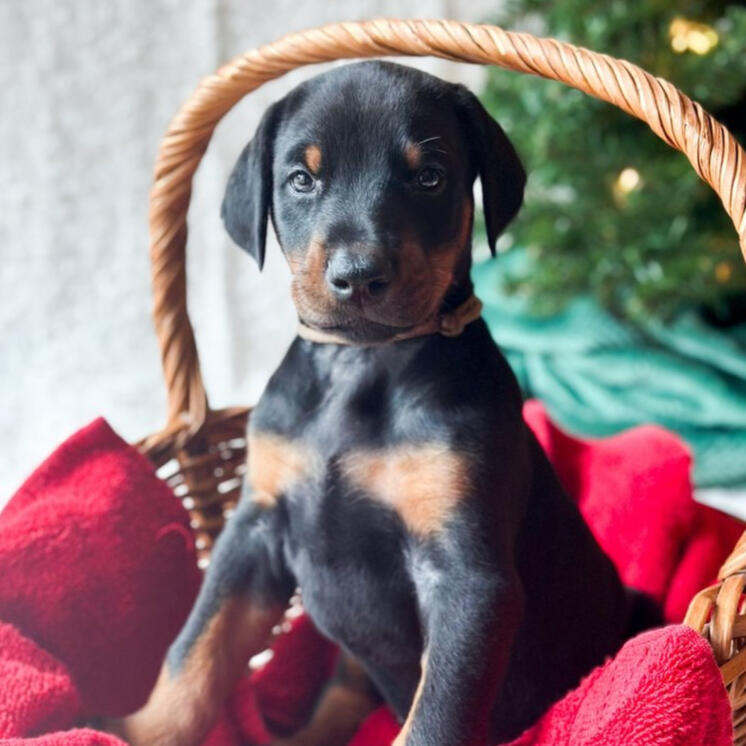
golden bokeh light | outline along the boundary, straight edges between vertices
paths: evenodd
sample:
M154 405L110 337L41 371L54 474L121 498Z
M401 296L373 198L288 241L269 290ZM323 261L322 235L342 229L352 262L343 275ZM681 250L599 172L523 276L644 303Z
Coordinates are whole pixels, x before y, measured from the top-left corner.
M635 168L629 167L621 171L617 179L617 186L622 193L629 193L640 187L642 179L639 172Z
M673 20L669 27L669 33L672 49L679 54L689 51L699 55L704 55L710 52L719 42L718 32L712 27L706 24L678 17Z

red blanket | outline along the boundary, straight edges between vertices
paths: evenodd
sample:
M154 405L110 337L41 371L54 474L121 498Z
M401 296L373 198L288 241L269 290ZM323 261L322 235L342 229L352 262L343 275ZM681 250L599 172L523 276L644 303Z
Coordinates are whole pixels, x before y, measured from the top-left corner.
M122 746L117 738L82 727L95 715L121 715L144 702L167 645L182 624L200 583L186 513L143 458L114 434L103 420L97 420L67 441L29 478L0 516L0 744ZM613 438L588 443L567 436L550 423L539 405L529 402L524 413L597 536L628 584L649 591L663 603L668 621L679 622L691 596L711 580L744 526L691 501L688 452L673 435L654 427L638 428ZM632 639L609 663L593 672L516 742L513 746L637 746L659 744L726 746L732 742L729 704L708 645L689 629L673 625ZM277 642L271 662L241 682L204 746L233 746L269 743L272 733L287 733L303 724L334 664L336 651L303 616ZM385 707L368 718L353 742L354 746L385 746L395 735L398 727Z

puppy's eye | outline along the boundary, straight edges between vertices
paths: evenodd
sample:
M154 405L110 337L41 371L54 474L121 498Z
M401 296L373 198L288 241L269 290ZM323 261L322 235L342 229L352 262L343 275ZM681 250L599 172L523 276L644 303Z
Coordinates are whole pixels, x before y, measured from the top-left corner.
M297 170L292 173L289 178L289 183L295 191L305 193L312 191L315 185L315 181L311 175L305 171L301 170Z
M430 191L438 188L444 182L444 175L441 170L433 167L425 167L418 172L416 176L416 183L421 189Z

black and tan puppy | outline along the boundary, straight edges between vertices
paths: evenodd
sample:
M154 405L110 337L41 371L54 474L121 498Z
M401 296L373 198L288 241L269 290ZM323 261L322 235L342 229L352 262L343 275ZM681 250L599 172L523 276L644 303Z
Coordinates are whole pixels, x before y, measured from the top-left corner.
M262 264L269 215L293 274L292 288L302 332L271 379L251 418L249 475L243 499L218 542L196 606L170 652L148 705L121 724L122 733L136 746L197 746L250 656L261 649L297 585L301 587L305 607L322 632L338 643L361 667L348 660L312 725L289 742L317 746L343 745L378 693L405 723L397 746L479 746L515 736L616 648L640 618L608 558L601 551L522 418L521 396L514 376L479 316L469 277L474 179L480 176L490 248L522 204L525 173L502 129L466 89L393 63L367 62L339 68L306 82L270 108L236 164L226 192L222 215L230 235Z

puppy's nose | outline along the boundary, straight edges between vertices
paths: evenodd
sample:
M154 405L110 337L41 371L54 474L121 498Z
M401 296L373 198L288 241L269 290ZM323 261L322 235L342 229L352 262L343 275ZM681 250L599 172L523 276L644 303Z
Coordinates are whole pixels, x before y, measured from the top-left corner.
M392 268L390 262L383 256L354 254L347 251L337 250L332 256L328 264L325 276L328 286L337 299L345 301L358 297L369 299L379 300L385 295L392 278Z

